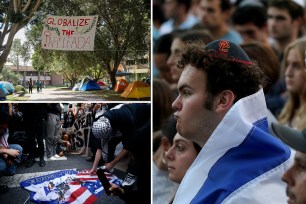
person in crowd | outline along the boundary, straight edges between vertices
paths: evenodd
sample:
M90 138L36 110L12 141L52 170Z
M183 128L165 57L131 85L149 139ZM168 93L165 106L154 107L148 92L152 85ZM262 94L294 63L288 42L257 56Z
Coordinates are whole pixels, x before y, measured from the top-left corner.
M280 62L282 62L284 52L286 47L300 36L301 29L303 24L303 20L304 12L305 2L301 0L294 0L290 1L286 0L272 0L268 2L268 28L270 36L274 39L271 45L273 49L277 51L278 57Z
M44 145L43 141L45 132L44 127L47 116L46 108L45 104L41 103L22 103L24 104L19 104L19 108L22 113L23 113L24 119L24 125L27 138L26 147L25 145L24 152L26 154L30 154L28 155L28 159L26 162L26 167L32 167L35 162L35 158L39 156L39 164L40 168L45 166L44 155Z
M21 146L17 144L9 144L8 142L9 132L8 127L10 122L11 116L6 112L2 110L0 110L0 178L2 174L6 176L11 176L15 174L16 173L17 165L20 163L21 159L22 150L23 150ZM0 185L0 194L2 194L8 191L8 186L4 185Z
M247 54L251 59L255 60L259 67L263 70L266 81L263 85L262 83L264 93L266 97L266 95L270 90L273 85L278 81L280 73L280 65L277 57L273 50L267 45L259 42L251 42L247 43L243 43L241 46ZM277 122L277 120L270 110L270 106L274 104L269 104L267 100L266 101L268 110L267 113L269 127L270 133L274 134L271 128L271 123L273 122Z
M181 136L177 133L174 138L172 147L167 151L166 155L168 162L168 168L169 176L170 180L180 184L186 172L201 150L201 147L196 143Z
M103 160L107 162L105 165L107 170L111 170L117 163L128 155L128 151L129 139L137 128L142 127L143 124L150 119L150 105L146 104L123 104L125 105L116 106L102 114L99 118L97 118L92 127L93 135L101 141L101 148L102 156ZM119 154L114 159L113 155L116 146L121 140L123 148ZM95 166L96 162L95 161L91 173L94 173L97 167ZM99 158L98 151L96 152L96 158Z
M306 77L305 66L306 66L304 61L305 57L306 43L306 37L297 40L289 44L285 52L284 59L284 72L286 87L289 96L288 100L279 116L279 122L286 125L299 130L303 130L306 126L306 120L305 116L306 110Z
M236 9L231 18L235 29L240 35L242 38L244 43L252 42L253 41L260 42L268 46L270 46L269 41L269 36L267 24L267 9L263 6L265 5L258 6L248 5L244 5L246 6L241 6Z
M282 179L287 185L286 193L288 197L288 203L293 204L301 204L306 203L306 196L305 192L306 186L306 173L305 169L306 159L306 129L299 131L295 129L275 123L272 123L272 127L277 136L283 140L287 144L296 151L293 165L283 174Z
M167 60L169 57L171 53L171 50L170 50L173 37L173 35L174 34L170 33L162 36L158 39L153 48L153 64L156 68L158 72L157 76L153 78L157 78L157 77L165 80L170 84L174 83L173 82L170 68L168 64L167 65Z
M37 80L36 79L35 85L37 89L37 93L39 93L40 89L40 82Z
M30 78L30 80L26 83L28 83L29 91L30 94L32 94L33 84L32 78Z
M292 158L290 149L279 140L268 133L268 126L266 114L266 105L262 88L263 72L256 63L253 63L243 49L236 44L226 40L216 40L204 46L194 43L186 47L182 53L178 66L184 69L177 85L179 94L172 106L175 110L174 116L177 121L176 128L180 135L197 143L203 148L186 173L175 196L174 203L262 203L268 201L272 203L282 203L286 200L285 187L278 179L289 166ZM271 191L273 185L273 194L266 194ZM226 165L226 171L223 170Z
M123 193L120 189L122 199L126 200L127 203L135 203L139 195L147 199L144 203L150 202L150 151L148 151L150 146L150 122L150 104L124 104L119 108L110 110L103 113L101 117L93 123L93 135L101 140L101 147L104 160L106 160L108 155L108 143L115 135L117 131L120 131L124 148L112 162L122 159L128 151L135 157L135 168L134 170L138 179L133 179L133 181L128 182L127 181ZM137 191L133 190L134 183L137 187Z
M230 0L201 0L200 7L200 12L201 10L200 17L200 24L211 33L215 40L216 39L223 39L231 41L235 43L239 44L243 41L241 37L236 31L231 28L229 24L229 20L231 15L231 4Z
M191 28L193 26L198 23L198 19L193 15L189 14L189 10L191 6L191 1L189 0L165 0L164 4L163 5L165 18L169 19L168 20L162 24L159 30L160 35L163 35L171 32L175 30L182 30Z
M169 84L163 80L156 78L157 79L153 79L153 108L154 112L153 117L153 131L155 131L160 130L162 125L169 116L173 111L171 105L174 99L174 96Z
M46 104L47 111L46 130L45 136L46 146L46 154L48 159L55 160L61 157L60 156L56 154L56 149L57 145L59 142L59 138L61 137L60 133L61 127L61 115L62 109L59 103L48 103L50 104Z
M179 59L178 53L183 49L185 44L187 43L194 42L201 42L201 41L205 44L209 43L209 42L213 41L213 37L212 36L208 31L202 30L188 30L190 31L181 32L175 35L171 45L171 54L168 59L167 63L170 67L171 71L172 79L174 86L171 87L176 90L176 85L179 79L181 74L181 70L177 68L178 59Z
M166 154L173 144L173 139L176 133L176 121L172 114L168 118L163 124L161 130L154 132L153 141L153 157L152 170L153 192L153 204L164 203L169 203L177 190L178 184L170 180L168 176L168 170ZM155 110L153 116L154 118ZM154 111L154 106L153 109Z

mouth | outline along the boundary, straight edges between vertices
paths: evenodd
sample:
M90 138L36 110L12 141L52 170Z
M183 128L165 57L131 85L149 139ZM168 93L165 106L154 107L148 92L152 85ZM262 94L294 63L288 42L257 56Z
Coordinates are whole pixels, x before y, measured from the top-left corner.
M176 112L174 115L174 119L177 121L179 118L178 114Z
M295 197L293 193L292 193L287 189L286 193L288 198L288 202L287 200L288 204L293 204L295 199Z

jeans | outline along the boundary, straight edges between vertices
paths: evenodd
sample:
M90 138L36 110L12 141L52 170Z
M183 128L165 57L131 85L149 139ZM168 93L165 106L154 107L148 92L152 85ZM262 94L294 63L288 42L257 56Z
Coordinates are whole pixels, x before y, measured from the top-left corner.
M7 165L5 161L1 158L0 159L0 173L5 172L11 174L15 174L16 172L17 167L14 163L11 165ZM17 157L18 157L20 161L21 157L22 151L23 150L21 146L17 144L9 144L9 148L12 149L19 150L19 153Z

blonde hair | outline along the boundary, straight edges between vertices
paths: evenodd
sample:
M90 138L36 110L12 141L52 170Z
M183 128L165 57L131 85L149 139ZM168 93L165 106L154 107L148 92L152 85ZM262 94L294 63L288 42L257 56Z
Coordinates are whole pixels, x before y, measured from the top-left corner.
M295 124L294 125L293 127L299 130L303 130L306 126L306 116L305 118L306 110L306 80L302 89L301 93L297 94L289 93L289 98L286 104L282 110L280 115L279 116L279 122L282 124L290 123L294 118L292 117L298 118L299 121ZM306 38L304 37L293 42L286 48L284 56L283 67L283 73L285 72L286 68L286 59L288 56L289 51L292 49L296 49L300 55L302 60L302 63L305 67L304 62L306 46ZM306 79L306 71L304 74Z

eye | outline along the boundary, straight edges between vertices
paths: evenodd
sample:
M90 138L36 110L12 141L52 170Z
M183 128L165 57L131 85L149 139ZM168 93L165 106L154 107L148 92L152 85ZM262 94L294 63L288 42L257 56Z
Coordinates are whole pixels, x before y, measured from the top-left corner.
M183 92L182 92L184 96L190 96L192 94L187 90L183 90Z
M306 166L304 164L300 163L298 163L299 170L300 168L303 172L304 171L306 170Z
M180 145L176 145L176 150L180 152L182 152L184 149L184 147Z

